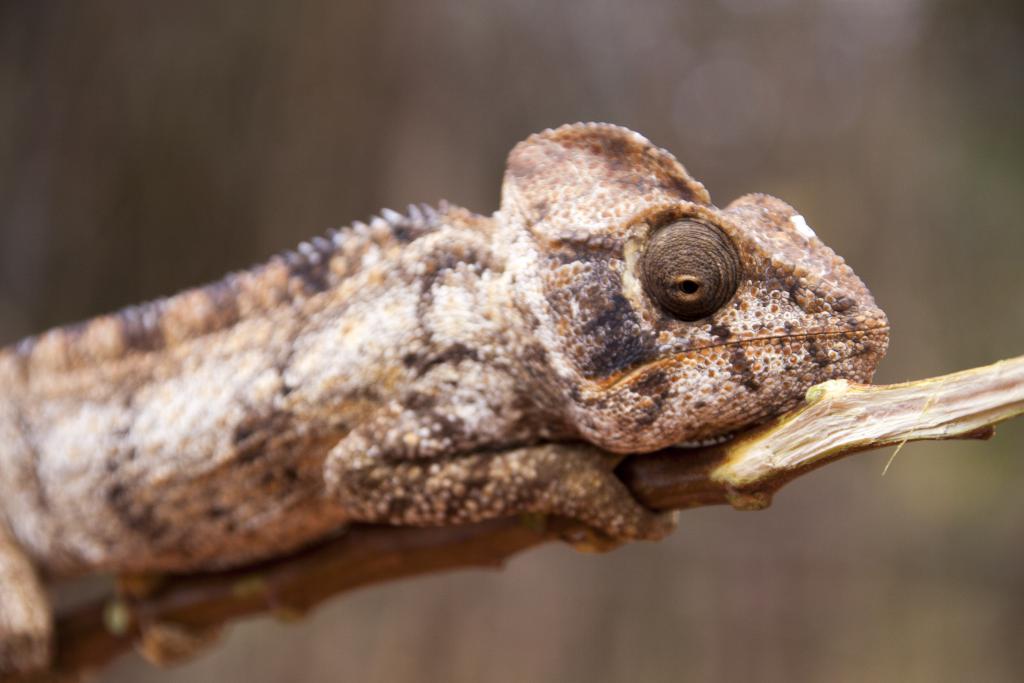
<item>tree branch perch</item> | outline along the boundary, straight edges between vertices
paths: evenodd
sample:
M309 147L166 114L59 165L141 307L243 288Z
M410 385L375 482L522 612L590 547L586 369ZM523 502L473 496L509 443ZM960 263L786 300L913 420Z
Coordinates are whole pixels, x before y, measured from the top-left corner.
M780 487L809 470L856 452L918 440L991 437L994 424L1024 413L1024 361L1021 357L949 375L893 385L873 386L831 381L809 389L805 403L777 419L721 445L693 450L672 449L625 459L615 471L643 503L657 510L683 509L714 504L730 504L740 509L764 509ZM580 530L572 520L526 516L458 527L428 528L357 526L330 542L278 561L234 571L168 579L143 597L114 596L76 609L58 618L56 674L96 670L130 649L144 628L153 624L172 624L187 629L208 630L242 617L268 613L286 617L301 614L339 593L367 585L438 571L470 567L498 567L513 554Z

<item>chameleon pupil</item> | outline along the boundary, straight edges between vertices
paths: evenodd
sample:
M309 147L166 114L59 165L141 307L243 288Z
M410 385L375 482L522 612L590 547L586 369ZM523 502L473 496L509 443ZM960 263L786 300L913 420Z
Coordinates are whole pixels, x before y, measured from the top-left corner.
M736 293L742 268L733 243L720 228L697 220L685 219L677 221L657 230L648 243L639 263L640 275L647 293L661 308L680 320L693 321L708 317L725 304Z

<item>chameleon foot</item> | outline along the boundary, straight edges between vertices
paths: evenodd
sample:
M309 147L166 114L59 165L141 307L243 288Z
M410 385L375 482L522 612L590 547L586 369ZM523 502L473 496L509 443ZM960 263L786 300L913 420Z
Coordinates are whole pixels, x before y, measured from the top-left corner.
M352 520L419 526L458 524L531 513L554 515L576 520L596 531L566 539L580 549L599 550L627 541L661 539L675 527L675 515L655 512L643 507L612 471L620 458L586 445L572 446L562 444L557 447L547 445L426 460L384 461L358 456L347 458L344 450L336 448L328 460L325 475L328 487L346 508Z

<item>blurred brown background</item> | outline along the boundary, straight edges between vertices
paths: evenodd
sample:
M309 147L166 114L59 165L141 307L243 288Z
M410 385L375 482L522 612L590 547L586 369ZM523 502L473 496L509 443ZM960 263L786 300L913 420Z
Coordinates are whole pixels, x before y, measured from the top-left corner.
M604 120L629 125L675 153L721 204L748 190L774 193L794 204L867 281L893 322L893 345L877 379L889 382L951 371L1023 353L1024 11L1017 0L750 0L621 2L240 0L197 3L27 1L0 3L0 342L215 278L333 226L364 218L381 207L446 198L484 213L496 209L504 156L516 140L545 127L576 120ZM464 572L368 590L344 597L296 626L258 620L235 628L213 654L166 673L128 657L105 673L108 681L327 681L1012 680L1024 669L1024 420L1003 427L995 442L907 446L882 478L888 451L833 465L785 489L771 510L754 515L716 509L687 512L675 537L593 558L554 546L520 557L501 573Z

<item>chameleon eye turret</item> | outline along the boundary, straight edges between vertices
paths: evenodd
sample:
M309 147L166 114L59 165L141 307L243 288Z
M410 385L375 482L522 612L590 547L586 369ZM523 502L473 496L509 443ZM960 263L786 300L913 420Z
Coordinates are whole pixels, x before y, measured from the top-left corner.
M708 224L693 220L680 220L660 229L653 235L640 261L641 277L647 294L661 307L675 317L685 321L695 321L710 316L728 302L736 292L740 280L741 266L735 247L727 236L719 229Z

